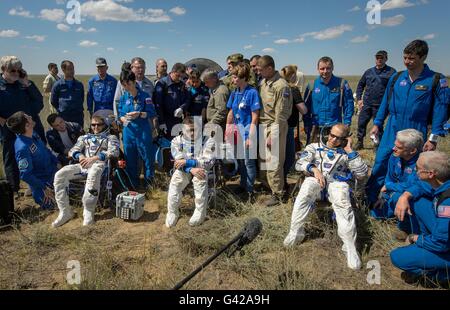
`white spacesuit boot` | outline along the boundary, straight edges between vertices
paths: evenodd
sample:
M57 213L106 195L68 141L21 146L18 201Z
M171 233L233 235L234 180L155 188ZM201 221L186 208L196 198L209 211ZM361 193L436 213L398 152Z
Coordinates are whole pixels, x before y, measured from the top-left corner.
M54 181L55 197L59 210L59 214L56 220L52 223L52 227L56 228L63 225L73 218L74 214L72 208L69 204L69 200L68 191L69 181L75 179L80 178L81 167L78 165L68 165L59 170L55 175Z
M97 162L88 170L88 174L86 182L84 194L82 200L84 208L83 213L83 226L86 226L94 224L94 219L95 211L99 196L101 178L105 165L102 163Z
M319 183L315 178L310 177L305 179L302 185L293 207L293 213L292 213L290 230L283 243L285 247L289 247L293 246L297 243L301 243L305 236L304 227L307 217L313 208L314 202L320 197L320 193L321 189Z
M208 196L208 188L206 180L200 180L194 176L193 183L195 195L195 210L192 217L190 218L189 223L190 226L195 226L199 225L203 223L206 217L207 210Z
M182 197L182 192L189 182L188 174L180 170L175 170L172 176L169 187L168 196L168 211L166 217L165 225L169 228L174 227L178 221L179 215L179 207L181 203Z
M343 242L344 243L342 249L347 257L347 265L350 269L357 270L361 268L361 261L356 248L356 240L357 234L355 218L350 199L350 193L349 184L342 182L336 182L329 184L328 191L329 195L329 199L336 215L336 220L338 228L338 234Z

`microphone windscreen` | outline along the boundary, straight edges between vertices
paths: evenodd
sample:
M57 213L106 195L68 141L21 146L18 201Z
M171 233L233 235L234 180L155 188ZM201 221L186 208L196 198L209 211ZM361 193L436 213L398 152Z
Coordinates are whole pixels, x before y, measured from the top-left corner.
M259 235L262 230L262 222L257 218L253 218L249 220L244 228L244 233L242 239L243 239L242 246L251 242Z

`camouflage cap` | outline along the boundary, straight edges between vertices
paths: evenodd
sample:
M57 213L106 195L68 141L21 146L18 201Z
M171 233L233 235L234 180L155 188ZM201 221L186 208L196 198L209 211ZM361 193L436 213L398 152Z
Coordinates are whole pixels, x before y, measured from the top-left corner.
M244 57L242 54L238 53L237 54L233 54L229 56L228 56L227 60L228 60L233 63L238 63L243 61Z

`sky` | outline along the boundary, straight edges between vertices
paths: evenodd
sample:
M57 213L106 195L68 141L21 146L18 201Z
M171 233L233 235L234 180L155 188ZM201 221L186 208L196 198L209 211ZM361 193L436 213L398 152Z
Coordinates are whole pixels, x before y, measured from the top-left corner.
M403 70L402 53L404 47L411 41L418 38L426 40L431 48L427 62L433 70L450 75L450 61L446 61L450 53L450 17L450 0L381 0L381 24L371 25L367 22L367 15L376 16L365 10L369 1L347 0L279 0L274 2L257 0L229 0L225 1L205 0L148 0L86 0L82 1L54 0L0 0L0 55L17 55L30 75L47 73L47 63L52 62L60 64L62 60L68 59L74 61L77 74L95 74L95 58L102 57L107 58L110 73L118 75L122 62L138 55L147 61L147 75L155 72L155 60L162 57L168 60L169 68L176 62L184 62L197 57L211 58L225 68L227 55L239 52L248 58L256 54L274 56L277 68L294 63L307 75L317 74L317 60L323 56L331 56L335 63L335 73L345 75L361 75L365 70L374 65L374 54L381 49L389 51L389 64L397 69ZM80 4L80 24L74 23L73 7L71 2Z

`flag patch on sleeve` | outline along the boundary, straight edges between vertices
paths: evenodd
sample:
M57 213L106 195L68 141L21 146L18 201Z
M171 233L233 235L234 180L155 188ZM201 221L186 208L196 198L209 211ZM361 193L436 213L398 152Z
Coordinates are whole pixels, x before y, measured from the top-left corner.
M442 205L441 204L438 208L438 217L443 218L450 218L450 206Z

